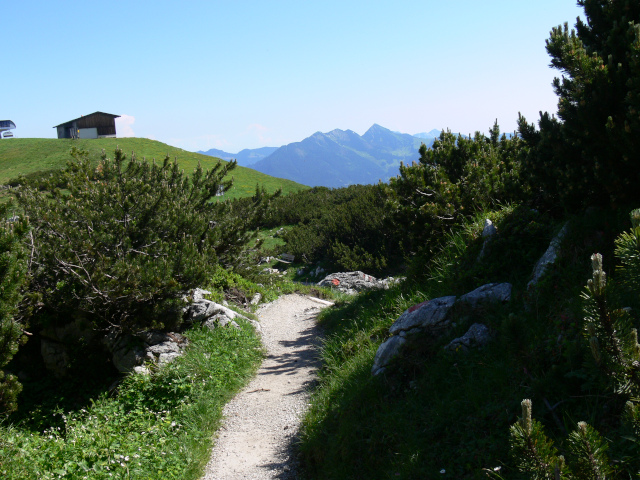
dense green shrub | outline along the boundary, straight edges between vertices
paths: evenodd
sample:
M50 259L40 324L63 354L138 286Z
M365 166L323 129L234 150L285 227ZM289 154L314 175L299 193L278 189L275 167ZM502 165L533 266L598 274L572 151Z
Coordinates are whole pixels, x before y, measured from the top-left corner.
M259 226L265 228L271 228L283 225L287 225L304 224L308 223L313 219L319 218L330 205L340 204L346 201L351 190L347 189L332 189L325 187L313 187L313 188L296 192L279 198L272 202L267 213Z
M521 116L519 123L519 132L531 150L523 166L527 181L548 205L559 199L566 208L574 209L589 205L615 205L640 201L640 191L637 187L640 179L640 170L636 167L640 149L637 139L640 133L640 3L634 0L611 1L601 0L582 0L577 3L585 8L586 21L578 19L575 30L569 31L567 24L553 29L546 46L553 66L562 72L562 78L554 79L554 89L559 98L557 119L547 113L541 114L538 131Z
M309 263L324 261L332 268L339 270L362 270L375 275L380 274L386 270L392 258L397 258L397 232L387 222L386 195L382 186L376 185L356 185L344 188L332 190L326 189L316 189L296 194L304 208L311 209L311 214L305 216L301 213L296 216L288 214L282 211L277 214L280 218L299 219L300 223L284 233L283 238L286 242L286 251ZM291 203L294 212L300 207L293 199Z
M96 329L120 332L174 325L180 322L181 311L177 302L186 289L204 285L216 263L231 263L246 239L244 228L252 221L247 208L234 207L228 202L212 202L217 192L229 190L232 182L224 177L235 167L235 163L221 164L206 172L199 167L188 176L167 158L160 164L132 158L125 163L125 155L118 149L113 160L104 155L96 168L92 167L85 152L73 151L74 159L67 168L46 180L44 190L27 185L18 190L18 201L32 223L29 301L24 304L36 328L84 319ZM64 191L56 187L61 183L67 186Z
M23 337L23 326L15 318L16 308L21 296L21 288L24 281L26 269L26 255L20 243L28 228L28 222L23 218L15 218L10 221L6 220L10 204L0 205L0 413L14 410L16 406L16 399L22 389L16 377L3 371L2 368L6 366L16 352Z
M391 180L387 190L390 198L388 205L398 231L404 232L403 243L407 251L412 253L438 241L443 233L466 217L481 209L522 198L522 189L519 183L519 173L520 157L523 151L523 142L516 136L509 138L501 136L497 122L490 131L489 137L477 132L473 138L453 135L450 131L442 132L431 148L421 146L419 163L408 166L401 165L399 175Z

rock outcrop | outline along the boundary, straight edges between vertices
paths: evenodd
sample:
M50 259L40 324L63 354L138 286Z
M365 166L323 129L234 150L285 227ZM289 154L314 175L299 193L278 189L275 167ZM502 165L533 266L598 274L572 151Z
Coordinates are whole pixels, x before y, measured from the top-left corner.
M467 351L471 348L476 348L481 347L489 343L492 337L489 328L483 324L478 323L474 323L464 335L453 340L445 347L445 350L454 351Z
M359 271L353 272L344 272L334 273L327 276L316 285L321 286L335 288L345 293L353 295L357 294L358 292L375 289L387 289L392 285L401 281L403 279L390 277L382 280L379 280L372 276Z
M107 336L103 342L112 355L112 362L119 372L126 373L133 371L148 372L146 368L140 368L145 362L150 362L159 366L169 363L182 354L183 349L188 345L188 339L176 332L146 331L136 335L117 335Z
M40 353L46 368L58 378L66 377L69 367L70 357L67 346L80 341L92 341L99 349L101 345L111 357L113 365L119 372L126 373L133 371L146 373L150 370L144 366L145 362L161 366L172 361L180 355L189 342L184 336L177 332L147 331L136 334L113 334L100 338L89 323L79 321L60 327L52 327L43 331L40 336ZM223 305L218 304L203 298L212 292L200 289L196 289L182 298L188 304L183 310L185 326L199 323L211 329L227 327L239 328L238 319L252 324L257 332L261 334L261 328L259 323L240 314ZM252 300L252 304L258 304L262 298L257 294Z
M148 331L135 335L126 335L106 339L105 343L112 355L113 363L119 371L126 372L135 371L141 373L148 373L148 369L144 366L145 362L161 366L174 360L182 354L184 348L189 342L181 333L171 332ZM241 319L251 324L260 333L261 328L258 322L241 315L227 307L205 299L204 296L211 293L205 290L197 289L184 299L191 304L184 308L184 315L185 325L199 323L211 329L227 327L240 328L239 324L234 320Z
M193 300L191 304L184 309L184 319L187 324L191 324L199 322L212 329L222 327L231 326L235 328L240 328L235 320L240 319L251 324L257 332L261 333L261 328L259 323L240 314L223 305L218 304L210 300L204 299L204 295L211 293L204 290L196 289L192 295Z
M478 256L477 260L479 261L484 257L487 246L492 240L497 233L497 230L490 219L485 219L482 235L483 239L484 239L482 248Z
M562 241L566 235L569 229L569 223L567 221L557 235L552 240L548 248L536 264L533 270L532 277L526 288L532 288L537 284L546 271L548 267L556 261Z
M473 310L485 304L497 302L503 303L510 301L512 285L508 283L494 283L484 285L458 298L454 296L448 296L432 299L413 306L406 310L394 323L389 330L392 336L381 344L375 356L372 368L372 376L383 372L392 359L398 355L403 345L409 340L409 336L416 333L427 333L431 335L440 335L448 330L451 325L449 313L453 306L457 304L465 304ZM464 336L452 341L449 345L456 345L451 349L456 350L459 346L465 350L475 346L485 345L491 338L486 326L479 324L474 324Z

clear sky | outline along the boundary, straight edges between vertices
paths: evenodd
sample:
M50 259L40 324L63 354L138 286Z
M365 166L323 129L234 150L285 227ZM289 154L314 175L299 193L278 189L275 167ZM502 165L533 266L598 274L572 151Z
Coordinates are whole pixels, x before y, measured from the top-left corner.
M545 46L551 28L568 21L572 27L583 13L574 0L400 0L390 1L311 0L105 1L5 0L0 9L1 54L0 118L16 122L15 137L55 137L55 125L97 111L122 115L117 124L119 136L150 137L191 151L218 148L235 154L243 148L278 146L303 139L317 131L348 128L362 135L374 122L395 131L413 134L443 128L464 133L487 130L497 118L503 131L514 131L519 111L533 122L541 111L556 112L557 100L550 83L558 73L550 68Z

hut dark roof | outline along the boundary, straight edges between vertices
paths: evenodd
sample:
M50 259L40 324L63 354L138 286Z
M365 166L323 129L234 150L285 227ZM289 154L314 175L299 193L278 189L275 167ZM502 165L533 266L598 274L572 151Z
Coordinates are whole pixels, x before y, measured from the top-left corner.
M101 112L98 111L93 113L76 118L62 123L53 127L54 128L68 124L78 120L85 119L92 116L98 115L112 117L113 119L118 118L121 116L117 115Z

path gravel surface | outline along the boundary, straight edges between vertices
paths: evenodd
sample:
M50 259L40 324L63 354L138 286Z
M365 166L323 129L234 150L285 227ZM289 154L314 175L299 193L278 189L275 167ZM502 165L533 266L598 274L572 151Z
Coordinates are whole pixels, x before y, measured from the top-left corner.
M315 380L315 373L319 365L318 348L321 335L315 321L317 314L331 303L292 293L260 307L257 313L263 332L263 343L268 353L256 376L245 389L226 405L224 410L225 420L215 439L215 445L203 480L278 479L294 479L299 478L297 456L294 448L301 418L308 405L309 390Z

